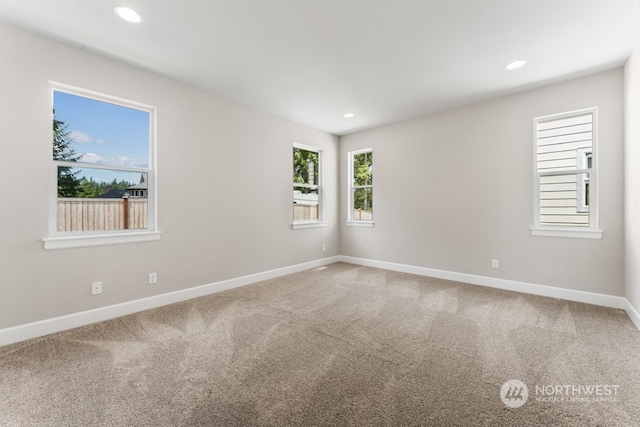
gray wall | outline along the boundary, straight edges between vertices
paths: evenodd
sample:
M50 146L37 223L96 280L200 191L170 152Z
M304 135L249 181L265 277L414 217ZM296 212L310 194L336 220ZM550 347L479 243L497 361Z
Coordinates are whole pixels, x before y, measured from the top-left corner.
M626 117L625 124L625 237L626 297L636 310L640 313L640 45L639 43L625 66L625 113Z
M343 137L335 137L216 97L150 73L0 25L0 115L4 164L0 176L6 190L0 206L0 329L337 255L344 255L621 296L625 293L623 214L623 70L616 70ZM42 238L47 236L50 141L49 79L157 106L158 110L158 170L160 242L49 251L42 250ZM605 234L601 241L530 236L532 216L532 118L538 116L593 106L599 106L600 225ZM328 228L291 230L291 149L293 141L325 150L324 175ZM346 153L353 149L374 148L375 228L346 227ZM640 270L635 262L640 251L640 230L632 220L640 214L638 186L627 185L627 298L640 309ZM637 116L640 108L639 54L638 49L627 67L628 113ZM639 124L628 120L626 146L628 162L640 155ZM252 188L252 203L261 207L259 215L239 212L246 188ZM90 282L103 281L103 295L90 296ZM638 182L640 173L627 166L626 183ZM158 272L159 285L147 286L147 272ZM490 269L491 258L500 258L501 269ZM259 175L240 173L249 164ZM185 213L181 203L186 199L194 208Z
M623 69L610 71L485 102L342 137L340 143L341 188L347 187L347 151L372 147L374 151L374 228L345 227L346 194L341 194L341 251L343 255L462 273L493 277L618 296L624 296L623 179ZM602 240L538 237L531 237L532 213L532 171L533 117L585 108L599 107L599 199L600 228L605 232ZM491 258L500 259L500 269L491 269Z
M7 27L0 26L0 126L3 164L0 170L3 194L0 210L0 329L31 322L306 262L339 254L338 230L337 137L235 104L144 71ZM157 106L159 227L162 232L161 240L157 242L50 251L43 250L42 238L47 236L51 113L48 89L48 80L56 81ZM292 231L292 142L315 146L325 151L324 174L329 227ZM90 284L94 281L103 281L103 295L90 296ZM148 272L158 272L159 285L148 286ZM251 207L243 212L250 190ZM182 204L192 207L186 212Z

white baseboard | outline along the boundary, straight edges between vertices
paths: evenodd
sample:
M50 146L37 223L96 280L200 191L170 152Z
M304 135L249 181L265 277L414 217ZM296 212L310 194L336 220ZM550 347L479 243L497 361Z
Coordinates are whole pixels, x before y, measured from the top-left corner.
M318 260L204 285L123 303L21 325L0 330L0 346L18 342L126 315L227 290L338 262L342 262L450 280L496 288L580 302L626 310L634 324L640 329L640 315L626 298L514 281L394 263L346 256L336 256Z
M203 296L294 273L334 263L340 261L339 257L335 256L277 269L213 283L118 304L58 317L21 325L0 330L0 346L18 342L114 318L154 308Z
M625 297L621 297L542 285L538 285L529 283L454 272L374 260L345 256L339 256L340 261L360 265L413 274L432 277L501 289L567 300L626 310L632 320L640 331L640 316Z

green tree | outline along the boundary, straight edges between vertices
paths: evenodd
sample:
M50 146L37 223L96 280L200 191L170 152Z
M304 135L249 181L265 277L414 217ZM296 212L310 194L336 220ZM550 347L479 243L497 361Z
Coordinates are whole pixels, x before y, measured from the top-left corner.
M84 198L94 198L99 196L104 193L103 189L105 185L100 185L103 183L97 183L93 178L87 179L84 176L80 181L79 185L79 189L78 196Z
M71 162L75 162L82 156L75 151L71 145L70 133L67 129L67 125L62 121L55 118L55 112L54 110L53 125L53 160ZM80 171L73 171L73 167L63 166L58 166L57 176L58 182L58 197L77 197L80 185L80 181L77 177Z
M118 181L114 178L110 183L102 181L97 183L92 176L88 179L84 177L80 179L77 197L86 198L96 198L108 192L113 189L118 190L125 190L135 184L133 184L123 179Z
M354 209L358 209L372 212L373 207L372 192L372 152L364 152L353 155L353 175L355 191L354 192Z
M108 184L105 184L105 192L110 190L113 189L120 190L124 190L136 184L124 180L124 179L118 181L114 178L112 182Z
M318 185L318 172L319 166L318 157L318 153L313 151L303 149L295 147L293 150L293 180L294 184L303 184ZM310 188L299 187L300 191L304 193L308 193L312 191Z

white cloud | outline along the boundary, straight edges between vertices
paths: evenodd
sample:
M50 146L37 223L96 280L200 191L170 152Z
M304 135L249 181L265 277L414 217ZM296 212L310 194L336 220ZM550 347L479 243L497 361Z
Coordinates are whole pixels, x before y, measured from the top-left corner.
M78 160L81 162L96 164L104 164L105 162L105 158L97 154L93 153L86 153L82 155L82 157Z
M69 136L73 142L78 143L102 143L105 141L98 139L96 139L88 133L76 130L73 130L69 132Z
M128 157L126 156L118 156L115 163L116 164L120 166L137 167L147 167L148 163L145 161Z
M145 161L124 156L110 157L106 157L93 153L86 153L78 160L81 162L93 164L110 165L116 166L135 167L148 167L148 163Z
M87 133L75 130L73 130L69 132L69 136L72 140L73 142L78 143L86 143L93 142L93 138Z

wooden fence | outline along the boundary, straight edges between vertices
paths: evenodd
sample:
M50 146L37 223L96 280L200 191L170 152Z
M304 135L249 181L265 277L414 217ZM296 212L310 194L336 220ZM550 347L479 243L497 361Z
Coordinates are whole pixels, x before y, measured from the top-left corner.
M62 232L85 231L103 231L133 229L147 229L148 204L146 198L99 199L93 198L59 198L57 205L57 231Z
M353 212L353 220L371 220L373 219L372 212L360 209L354 209Z
M58 198L57 209L57 232L92 231L106 231L130 229L147 229L148 200L144 198L100 199L92 198ZM294 207L294 221L316 220L319 218L318 205L296 205ZM355 209L353 219L360 220L372 220L371 212Z
M318 220L319 216L318 205L294 204L294 221L307 221Z

